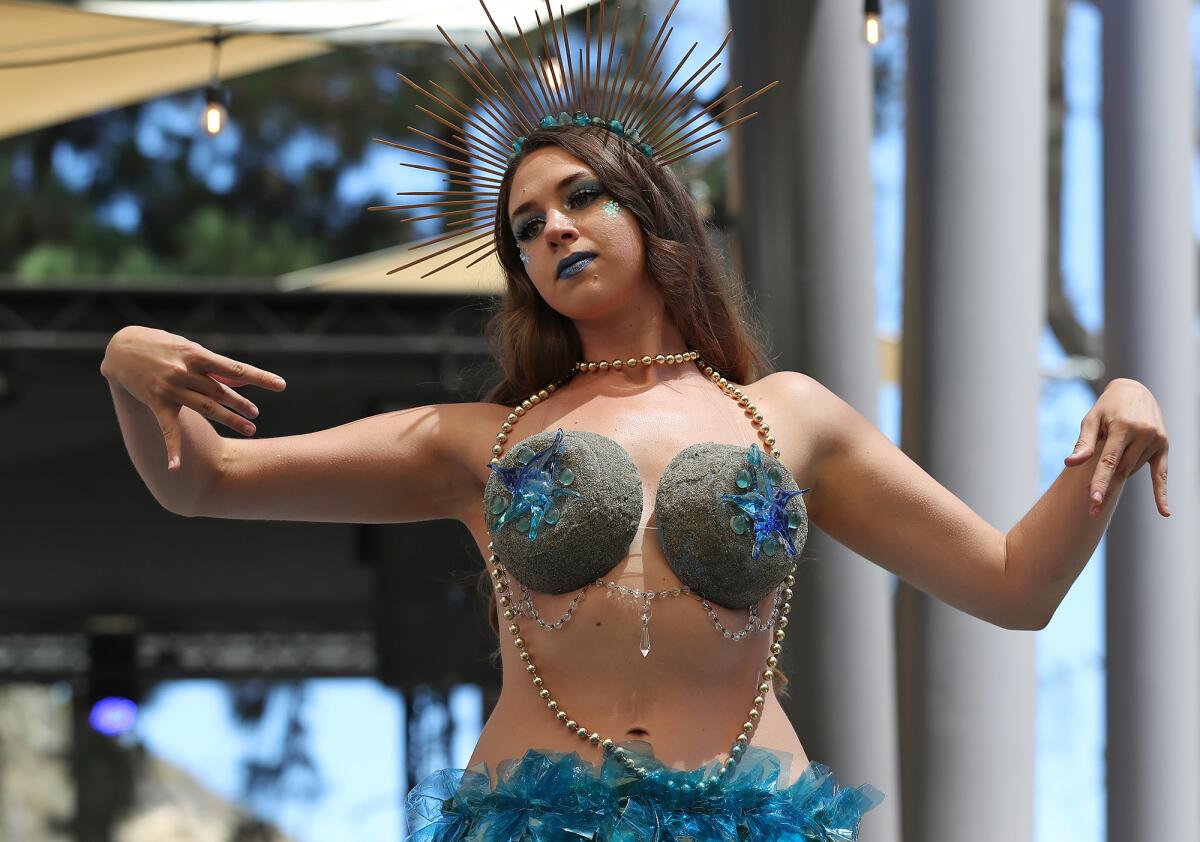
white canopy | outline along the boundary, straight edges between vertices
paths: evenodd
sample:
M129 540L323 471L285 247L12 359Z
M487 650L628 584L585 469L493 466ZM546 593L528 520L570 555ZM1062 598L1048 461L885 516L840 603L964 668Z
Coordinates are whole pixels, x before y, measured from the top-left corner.
M224 29L249 32L303 33L327 43L383 42L442 40L435 26L440 25L459 43L465 42L477 47L489 47L484 32L491 28L479 0L442 0L435 4L369 0L195 0L81 0L80 7L94 12L208 26L219 25ZM525 17L533 21L533 10L540 5L535 0L493 0L486 6L504 33L515 35L514 15L520 16L522 27L528 32ZM555 0L552 7L557 16L560 8L567 14L583 8L594 0Z
M210 78L213 46L202 39L213 31L193 26L89 13L59 4L0 1L0 97L5 106L0 112L0 137L6 137L185 89L203 87ZM320 54L330 49L319 41L298 37L257 34L231 39L222 45L220 65L222 78L229 78Z
M502 270L495 254L467 267L478 255L469 257L426 278L420 277L438 266L440 261L434 258L389 275L391 270L438 250L459 244L465 244L478 232L467 232L437 244L411 250L413 244L404 244L292 272L278 277L279 288L286 290L357 291L420 293L454 293L488 295L500 295L504 288ZM482 245L485 240L478 240L473 245Z

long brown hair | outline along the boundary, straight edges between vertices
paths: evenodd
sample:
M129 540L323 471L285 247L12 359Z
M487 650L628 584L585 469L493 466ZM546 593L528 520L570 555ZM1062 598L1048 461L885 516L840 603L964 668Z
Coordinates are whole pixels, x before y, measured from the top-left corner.
M489 402L516 403L570 372L581 355L581 342L573 323L544 303L524 269L506 210L515 171L526 155L538 148L555 145L589 165L607 192L638 219L644 239L647 269L686 345L730 379L740 383L752 382L771 370L762 345L748 320L748 300L743 285L727 274L684 185L668 167L661 166L605 129L555 126L533 132L510 164L499 188L495 229L497 253L505 275L506 291L485 330L489 347L501 370L501 381L486 395Z
M607 193L637 218L644 239L646 267L686 345L733 382L745 384L758 379L771 370L757 325L751 322L748 297L743 283L725 269L688 192L674 172L599 127L556 126L531 132L508 167L499 188L494 232L498 256L505 275L506 291L484 330L488 345L501 370L501 379L486 395L486 401L513 405L569 373L582 355L581 341L573 322L546 304L525 271L506 212L515 170L531 151L556 145L591 167ZM479 586L490 594L487 618L498 635L495 596L491 578L485 568ZM787 680L778 669L779 691Z

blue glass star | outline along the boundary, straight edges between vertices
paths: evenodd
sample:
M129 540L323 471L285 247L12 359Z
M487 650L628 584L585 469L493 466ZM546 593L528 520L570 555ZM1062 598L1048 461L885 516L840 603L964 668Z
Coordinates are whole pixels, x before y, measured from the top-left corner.
M507 523L528 516L529 522L528 536L531 541L536 538L539 525L560 497L581 497L580 492L561 487L571 481L569 472L560 471L558 461L564 433L560 427L551 444L531 456L526 464L516 464L510 468L491 463L488 467L498 475L511 496L508 506L499 516L494 525L496 531Z
M796 556L796 550L788 520L787 507L790 499L811 490L807 488L797 491L787 490L776 486L768 471L763 468L760 448L755 443L750 446L748 458L753 488L741 494L722 494L721 499L736 506L753 524L755 537L751 558L758 560L765 542L772 538L785 546L789 556Z

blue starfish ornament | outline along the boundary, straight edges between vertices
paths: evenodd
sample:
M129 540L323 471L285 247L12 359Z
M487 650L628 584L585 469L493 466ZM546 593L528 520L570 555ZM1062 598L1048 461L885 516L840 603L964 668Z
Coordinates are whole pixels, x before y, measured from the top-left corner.
M504 524L512 522L532 540L536 538L539 525L542 521L552 524L558 521L559 513L556 503L559 498L581 496L580 492L566 488L575 478L569 467L560 469L558 460L565 431L559 428L551 444L537 452L524 448L517 451L517 463L511 467L503 467L498 464L490 464L489 468L498 475L511 496L506 505L503 501L503 495L499 495L493 503L491 513L499 516L492 527L498 531Z
M789 513L786 508L792 498L807 492L809 488L793 491L777 487L783 478L778 469L764 470L759 446L755 443L750 446L748 457L749 471L744 470L738 475L737 486L750 489L740 494L723 494L720 499L737 507L738 511L731 519L731 527L741 535L753 524L755 540L751 557L757 561L764 549L768 555L774 555L781 543L785 547L788 555L793 557L797 554L791 531L799 525L799 513Z

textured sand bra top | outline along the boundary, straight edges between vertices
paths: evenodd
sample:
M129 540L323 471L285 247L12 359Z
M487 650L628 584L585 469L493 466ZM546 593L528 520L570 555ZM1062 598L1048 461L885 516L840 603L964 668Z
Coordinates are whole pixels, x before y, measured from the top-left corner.
M525 437L494 465L483 496L485 519L498 555L518 581L536 591L559 595L585 586L608 574L626 554L640 523L643 505L641 476L629 453L613 439L588 431L559 430ZM782 462L758 448L707 442L690 445L675 456L660 477L655 503L659 540L669 566L682 583L711 602L730 608L748 608L780 585L793 567L807 537L808 517L797 482Z

